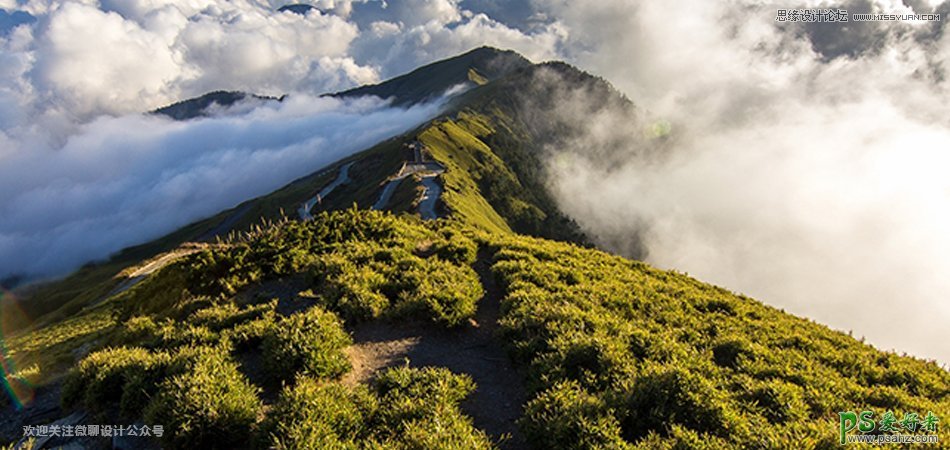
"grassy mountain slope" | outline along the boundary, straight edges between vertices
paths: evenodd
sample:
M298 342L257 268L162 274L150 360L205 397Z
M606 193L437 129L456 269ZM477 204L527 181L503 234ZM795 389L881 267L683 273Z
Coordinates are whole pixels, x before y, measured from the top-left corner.
M926 414L930 411L943 418L950 412L950 373L931 363L882 352L854 338L679 273L659 270L599 251L519 236L494 241L494 271L505 289L503 330L517 360L528 367L529 385L535 395L526 408L522 427L539 448L838 448L838 412L857 410L875 410L878 418L886 411Z
M164 442L173 449L198 445L246 447L252 441L286 448L323 448L328 445L378 446L389 448L489 448L493 438L475 429L459 403L475 386L464 376L419 367L380 372L370 385L346 385L336 381L351 368L344 351L350 342L346 330L362 322L418 320L451 330L469 326L484 291L472 267L489 264L502 294L501 337L515 361L525 369L529 399L520 423L527 438L537 448L837 448L838 411L859 410L950 414L950 374L934 364L879 351L849 336L685 276L571 244L483 230L453 222L419 222L413 218L353 210L319 214L314 221L275 224L238 240L210 247L164 269L104 304L94 350L67 377L63 392L65 405L132 422L145 410L146 421L176 425ZM291 281L298 294L273 297L245 294L260 286ZM272 370L254 371L252 360Z
M584 247L586 239L558 209L544 186L544 151L579 135L587 125L576 120L604 108L635 117L634 105L603 81L562 63L522 65L495 73L485 68L496 52L476 51L403 77L425 85L380 84L373 89L421 101L461 77L476 77L481 84L456 98L441 117L271 193L122 254L105 264L88 266L62 282L34 288L27 303L0 298L8 388L24 398L34 390L37 406L17 413L6 396L0 397L0 438L20 433L18 418L49 422L77 408L110 423L165 423L167 448L510 448L527 441L537 448L838 448L838 412L849 410L928 414L950 418L950 373L933 363L880 351L852 337L684 275ZM356 382L348 375L366 365L353 350L358 343L392 351L405 341L377 338L355 343L361 325L386 329L404 323L428 336L453 336L485 325L475 319L498 323L498 342L520 369L528 400L517 408L521 435L508 439L481 429L471 396L481 396L472 374L431 367L395 360L374 367L370 379ZM420 195L420 181L410 176L399 183L386 212L367 211L408 157L405 145L417 141L447 170L440 176L442 221L421 221L413 212ZM296 208L335 178L341 167L350 162L349 179L314 208L314 221L296 222ZM155 255L194 241L180 257L127 289L121 289ZM589 99L562 116L558 102L573 95ZM21 305L29 305L26 327L14 332ZM606 164L616 156L608 143L595 149ZM464 347L438 348L441 359L471 350ZM487 358L478 363L500 371L499 362ZM944 435L938 448L950 448Z

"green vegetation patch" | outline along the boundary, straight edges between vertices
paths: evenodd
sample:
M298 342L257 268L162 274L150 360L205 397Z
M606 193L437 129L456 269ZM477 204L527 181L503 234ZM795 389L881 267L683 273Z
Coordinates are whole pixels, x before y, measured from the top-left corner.
M164 440L169 448L189 449L194 448L235 448L244 446L253 436L253 427L260 413L261 403L258 397L258 389L252 386L238 370L237 364L230 360L226 350L211 348L201 348L194 353L189 369L164 381L145 410L145 421L149 423L162 424L171 431Z
M750 443L765 442L767 448L837 448L838 412L871 408L880 411L935 413L939 417L950 416L950 373L933 363L882 352L849 336L688 277L578 246L516 236L484 235L495 252L493 271L504 290L502 332L516 359L529 367L529 387L533 393L521 425L538 448L746 448Z
M351 338L343 328L342 323L337 316L318 308L313 308L306 311L282 318L270 330L263 340L263 352L270 374L282 381L290 381L300 373L320 378L335 378L350 370L350 363L343 349L352 343Z
M386 313L398 316L411 316L427 318L436 323L456 327L475 314L477 300L484 294L477 275L466 262L469 254L474 252L474 243L469 239L466 245L460 236L450 241L443 238L427 244L435 257L422 257L402 247L381 248L373 245L354 243L322 256L311 272L321 293L320 299L331 309L337 311L349 320L362 320L379 317ZM451 259L461 259L462 265L451 262ZM449 259L439 258L439 253Z
M326 445L347 448L354 442L376 443L387 448L488 448L491 444L458 409L458 403L475 388L470 379L435 370L395 370L382 376L372 392L330 383L351 369L345 349L353 343L342 322L380 317L421 317L446 326L456 326L473 316L483 289L473 268L478 248L469 231L446 222L424 224L414 219L352 209L318 214L313 222L272 222L186 257L150 275L138 285L109 299L99 309L107 328L65 379L62 402L66 408L82 408L101 418L141 419L165 426L164 445L170 448L246 448L253 442L285 448L321 448ZM295 307L282 309L281 301L244 291L284 277L293 277L311 288L290 301ZM275 398L260 389L275 389L285 385L285 394L267 417L263 400ZM310 424L275 441L270 434L305 420ZM44 340L73 339L65 322ZM311 419L318 413L323 421Z
M261 427L265 446L278 449L321 449L328 448L351 449L489 449L494 447L485 434L472 426L471 420L461 413L459 405L476 387L468 376L454 374L445 369L433 368L404 368L389 369L380 374L373 386L348 387L336 382L325 382L309 378L299 379L295 385L285 390Z
M7 341L11 352L6 356L16 364L16 368L31 385L42 385L59 379L76 363L76 353L85 349L91 349L104 343L116 323L107 307L100 306L59 321L55 321L31 331L20 331Z
M384 317L418 317L451 327L471 318L484 291L473 268L479 255L491 255L491 271L503 295L499 333L528 375L529 400L520 424L528 439L539 448L744 448L756 442L767 448L837 448L838 412L865 409L950 416L950 374L935 364L880 351L848 336L689 277L575 245L465 227L451 221L421 222L413 218L353 209L317 215L314 221L271 224L188 257L148 277L142 284L114 298L104 306L53 327L37 331L35 348L54 348L69 342L88 342L92 351L72 371L64 386L63 403L89 409L92 413L133 416L146 410L146 419L166 425L168 447L246 447L253 441L280 448L489 448L492 444L460 411L458 404L475 389L471 379L440 369L396 368L377 375L371 387L350 387L333 381L350 368L343 351L350 341L342 323ZM290 276L310 288L282 308L282 301L245 294L246 289ZM285 385L274 405L262 406L263 396L249 354Z

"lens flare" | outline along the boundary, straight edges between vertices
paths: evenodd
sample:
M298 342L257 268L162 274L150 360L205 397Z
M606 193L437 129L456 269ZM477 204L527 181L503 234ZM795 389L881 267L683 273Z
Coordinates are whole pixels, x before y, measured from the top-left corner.
M7 344L14 330L22 329L28 322L27 315L20 309L18 299L10 292L0 287L0 384L3 388L4 393L0 394L7 396L11 399L13 404L18 410L30 404L34 397L34 390L30 383L22 376L18 372L16 355L8 349Z

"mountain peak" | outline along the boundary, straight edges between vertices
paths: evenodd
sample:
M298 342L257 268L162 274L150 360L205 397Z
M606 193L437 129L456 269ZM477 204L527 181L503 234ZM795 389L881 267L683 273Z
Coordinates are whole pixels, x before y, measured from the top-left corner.
M333 94L338 97L355 97L371 95L386 99L392 99L394 105L404 106L436 98L452 87L466 83L482 84L502 77L516 70L531 66L533 62L513 51L484 46L457 56L429 64L403 75L378 84L364 86Z
M313 5L305 4L289 4L283 6L278 9L278 12L289 12L305 16L312 10L320 10Z

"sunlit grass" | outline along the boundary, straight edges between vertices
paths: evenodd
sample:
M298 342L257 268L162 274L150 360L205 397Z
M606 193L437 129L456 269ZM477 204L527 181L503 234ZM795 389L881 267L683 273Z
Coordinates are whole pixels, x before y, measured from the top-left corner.
M17 373L33 385L41 386L58 379L82 356L81 351L93 349L103 339L114 326L115 322L108 307L101 306L74 317L47 325L35 330L19 332L6 338L9 352L8 357L16 362L20 369Z

